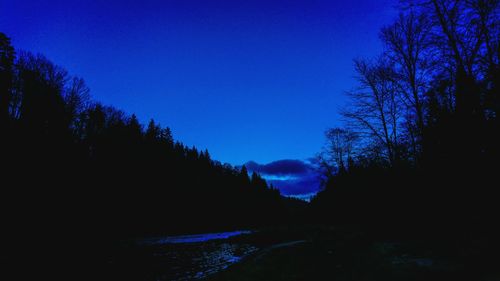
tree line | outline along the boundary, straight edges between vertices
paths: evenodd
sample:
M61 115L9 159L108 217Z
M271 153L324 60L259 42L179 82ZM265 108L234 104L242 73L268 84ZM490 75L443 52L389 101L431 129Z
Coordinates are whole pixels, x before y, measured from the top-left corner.
M7 200L6 213L18 235L21 229L26 233L84 233L97 236L122 237L197 231L204 231L255 227L287 222L302 204L295 200L284 198L257 173L249 175L245 167L240 169L213 160L208 152L188 147L173 138L171 130L152 120L144 127L135 115L129 115L118 109L93 101L90 97L90 90L82 78L70 76L66 70L54 64L43 56L15 50L6 34L0 33L0 113L2 184Z
M359 58L354 60L357 87L347 92L348 102L340 112L344 126L326 130L326 144L319 156L321 168L325 175L325 188L312 202L322 219L330 220L398 224L423 222L439 224L491 222L498 209L496 192L500 139L500 8L498 0L457 1L453 0L404 0L398 6L399 14L393 23L381 28L380 39L384 47L380 55L371 59Z

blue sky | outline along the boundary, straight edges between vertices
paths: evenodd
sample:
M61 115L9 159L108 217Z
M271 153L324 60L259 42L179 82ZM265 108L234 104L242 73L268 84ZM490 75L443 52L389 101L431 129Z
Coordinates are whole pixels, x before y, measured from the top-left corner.
M156 0L77 0L0 0L0 30L10 36L16 48L43 54L75 75L84 77L95 99L137 115L145 124L151 117L172 129L175 138L189 145L209 150L213 158L238 166L251 160L264 164L285 159L308 159L316 154L323 144L323 133L326 128L339 124L338 109L344 102L343 92L354 87L352 60L357 57L374 57L382 50L377 34L381 26L390 22L395 16L393 7L398 0L355 0L345 1L323 0L250 1Z

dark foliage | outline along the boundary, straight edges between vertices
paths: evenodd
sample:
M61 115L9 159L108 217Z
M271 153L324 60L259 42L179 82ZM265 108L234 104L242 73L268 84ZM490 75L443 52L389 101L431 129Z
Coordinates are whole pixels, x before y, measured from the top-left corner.
M356 69L359 75L360 87L349 93L351 101L343 112L347 127L327 131L328 146L321 158L327 178L324 189L312 202L313 211L318 220L331 223L366 225L378 230L390 233L401 231L418 236L448 236L483 234L496 235L493 222L500 210L498 203L498 184L500 133L498 98L500 94L499 66L500 58L500 12L499 1L459 1L435 0L431 1L402 1L400 15L395 23L382 29L381 37L386 49L377 61L356 60Z
M259 227L291 222L291 214L302 205L298 201L282 197L277 189L270 187L258 174L248 175L245 168L239 170L211 159L209 152L187 147L174 139L169 128L162 127L152 119L145 129L134 114L130 116L112 107L93 102L89 98L89 90L82 79L69 76L65 70L53 64L43 56L20 52L16 55L8 37L0 32L0 113L2 184L3 228L8 237L27 244L38 252L61 251L73 240L71 252L87 252L92 249L99 253L113 242L140 236Z

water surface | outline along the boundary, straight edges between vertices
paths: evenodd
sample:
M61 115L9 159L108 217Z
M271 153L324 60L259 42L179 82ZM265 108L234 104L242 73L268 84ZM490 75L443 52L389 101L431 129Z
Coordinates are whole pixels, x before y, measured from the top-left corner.
M199 280L225 269L258 250L256 246L242 241L228 238L251 233L253 231L241 230L239 231L161 237L142 239L138 241L129 249L113 260L119 274L116 279L124 280L151 281L164 281Z
M171 236L156 238L152 238L146 239L139 241L140 244L151 245L173 244L184 243L195 243L211 241L211 240L226 239L231 237L240 235L245 234L251 234L253 231L245 230L241 230L239 231L213 233L197 234L191 235Z

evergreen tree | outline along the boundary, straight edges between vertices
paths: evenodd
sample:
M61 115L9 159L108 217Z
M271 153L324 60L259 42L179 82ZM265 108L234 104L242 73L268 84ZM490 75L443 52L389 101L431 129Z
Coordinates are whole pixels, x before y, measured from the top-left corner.
M9 107L11 99L13 82L13 70L15 55L14 49L11 45L10 39L5 34L0 32L0 126L9 118Z

